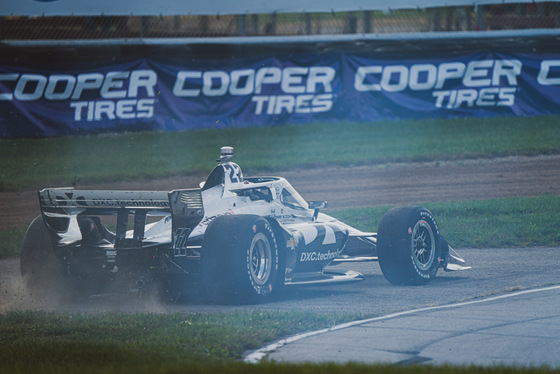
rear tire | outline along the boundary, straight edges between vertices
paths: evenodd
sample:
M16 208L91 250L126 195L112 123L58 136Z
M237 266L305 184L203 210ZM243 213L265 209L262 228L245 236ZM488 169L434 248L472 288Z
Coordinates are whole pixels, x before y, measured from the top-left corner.
M210 301L239 304L256 303L262 302L268 298L276 287L279 263L279 250L272 226L266 219L253 215L234 215L230 216L220 216L213 220L206 231L201 254L201 266L203 286Z
M41 216L37 216L32 222L28 228L23 241L20 260L20 269L23 281L27 290L34 299L44 301L59 301L64 297L69 296L68 289L68 283L64 276L62 262L56 258L51 240L46 226Z
M385 213L379 225L377 247L380 266L384 275L389 282L398 285L420 285L428 283L436 276L439 266L439 260L441 256L441 241L438 227L434 217L427 209L420 207L403 207L392 209Z

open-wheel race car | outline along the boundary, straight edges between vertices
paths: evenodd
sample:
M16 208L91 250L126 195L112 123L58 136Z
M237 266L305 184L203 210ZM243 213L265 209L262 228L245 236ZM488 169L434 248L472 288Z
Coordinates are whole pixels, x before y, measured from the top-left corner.
M43 296L47 293L46 289L67 293L98 293L116 284L137 292L148 289L156 284L174 299L196 285L209 299L246 303L263 301L282 286L360 281L364 277L359 272L335 270L326 266L334 262L378 260L383 274L391 283L401 285L421 285L433 280L440 267L447 271L465 269L464 262L450 247L441 235L433 214L421 207L406 207L390 209L382 218L377 233L362 232L319 211L328 205L323 201L306 202L283 177L244 177L240 167L232 161L233 147L222 147L219 163L199 188L176 190L172 192L79 190L71 188L50 188L39 191L41 215L32 222L25 235L21 256L21 273L29 290Z

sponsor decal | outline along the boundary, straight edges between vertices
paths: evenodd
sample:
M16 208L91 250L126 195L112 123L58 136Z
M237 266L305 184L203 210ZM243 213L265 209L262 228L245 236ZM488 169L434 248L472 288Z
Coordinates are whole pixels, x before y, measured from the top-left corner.
M0 83L6 84L11 83L14 89L0 94L0 100L28 102L43 101L55 102L60 101L69 102L69 110L73 115L74 121L97 121L121 119L141 119L153 117L157 82L157 73L152 70L134 70L130 71L110 71L106 73L86 73L74 75L68 74L48 74L24 73L0 74ZM96 97L96 100L87 100L88 97ZM140 98L142 94L148 98Z
M299 66L282 68L276 67L265 67L258 69L241 69L228 72L221 70L199 71L180 71L177 75L173 89L173 94L177 97L194 98L203 96L207 97L244 96L250 95L253 106L253 113L257 115L278 115L284 113L311 113L328 112L333 106L333 83L336 73L334 68L327 66L313 66L309 67ZM273 91L278 93L273 95L264 95L264 91Z
M409 66L399 64L393 65L386 65L360 66L357 70L354 82L354 88L360 92L379 92L396 93L406 91L431 91L434 99L433 105L437 108L454 109L464 107L513 106L515 101L515 92L517 91L518 79L521 74L522 62L516 59L487 59L467 62L447 62L439 64L413 64ZM458 89L445 88L450 86L463 87Z
M117 251L113 250L107 250L106 253L106 258L108 263L115 263L116 261Z
M296 244L296 242L293 237L290 237L290 238L286 243L287 248L290 248L291 250L295 250Z
M0 65L0 137L49 136L123 129L186 130L200 128L264 126L286 123L309 123L330 120L370 121L413 118L454 118L458 116L535 115L560 114L560 53L475 53L443 58L435 56L411 55L399 60L378 60L375 56L333 53L281 55L266 59L245 58L180 62L148 59L119 61L107 66L72 67L71 61L58 69L46 70L41 64L25 67ZM235 170L227 170L230 183L242 182L242 175ZM121 205L110 200L99 204Z
M66 192L62 194L53 196L57 205L62 207L67 206L92 207L160 207L164 208L169 207L169 203L166 201L142 200L126 200L96 197L88 199L84 196L76 195L72 192Z
M315 251L307 252L302 252L300 258L300 262L306 262L327 261L332 260L338 256L339 252L335 251L336 252L332 252L329 250L326 252L319 252Z
M432 214L428 213L430 212L422 211L421 214L422 217L427 219L428 221L432 223L435 229L435 233L439 235L439 228L435 219ZM425 220L424 222L427 224L428 224Z
M92 199L92 206L120 206L143 207L169 207L169 203L162 201L143 201L125 200L103 199L97 198Z
M543 60L541 64L537 80L539 84L545 86L560 85L560 78L559 74L560 68L560 60Z

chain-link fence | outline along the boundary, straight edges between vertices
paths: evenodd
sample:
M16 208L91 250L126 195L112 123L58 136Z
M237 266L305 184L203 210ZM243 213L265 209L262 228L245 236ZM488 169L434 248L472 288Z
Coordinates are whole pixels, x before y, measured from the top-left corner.
M560 26L560 2L550 2L538 3L529 2L520 4L507 4L480 6L441 7L437 8L395 10L387 12L380 11L280 14L193 16L106 16L89 17L79 16L51 17L0 17L0 40L49 40L72 39L138 38L244 36L346 34L395 33L455 31L496 30L528 29L535 28L556 28Z

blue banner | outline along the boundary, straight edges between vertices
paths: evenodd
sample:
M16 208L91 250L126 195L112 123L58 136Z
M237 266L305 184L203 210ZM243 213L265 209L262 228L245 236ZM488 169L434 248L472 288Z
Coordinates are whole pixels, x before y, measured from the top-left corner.
M169 131L208 128L267 126L290 123L304 123L338 121L372 121L401 119L547 115L560 113L560 53L508 54L487 52L439 57L410 56L405 58L379 57L372 53L306 53L263 58L165 60L159 59L142 59L124 60L109 64L61 64L60 68L24 67L0 65L0 138L39 137L94 133L110 131L163 130Z

